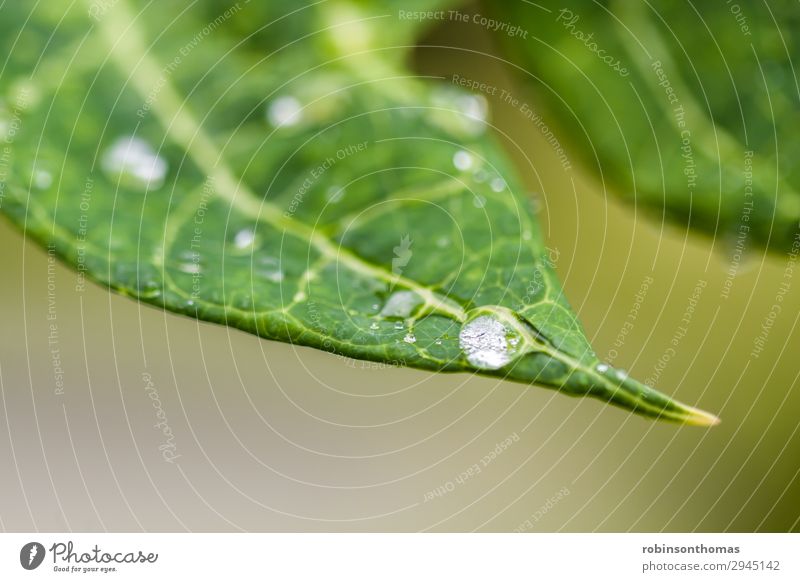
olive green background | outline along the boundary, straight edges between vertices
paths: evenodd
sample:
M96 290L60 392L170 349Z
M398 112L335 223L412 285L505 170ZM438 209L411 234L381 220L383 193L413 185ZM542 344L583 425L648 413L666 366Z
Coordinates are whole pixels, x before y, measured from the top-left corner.
M492 99L492 120L507 150L515 158L532 193L540 194L542 224L567 293L600 356L617 349L613 363L646 380L671 344L698 282L706 282L686 332L655 386L721 416L723 423L709 430L649 421L592 400L575 400L550 391L470 375L438 375L406 369L382 369L303 348L263 341L243 333L160 312L90 285L76 291L76 274L58 265L48 274L48 255L5 222L0 222L3 274L0 303L3 330L0 351L0 525L4 530L229 531L445 531L800 531L800 438L798 434L800 273L796 273L758 359L750 353L785 279L786 258L753 250L742 264L727 299L721 296L731 261L705 239L619 203L576 167L565 171L540 131L514 108ZM445 76L457 73L505 88L533 106L534 101L507 78L487 36L452 28L434 31L425 44L453 46L417 50L417 71ZM150 374L180 457L166 463L158 447L165 442L142 375ZM614 347L644 280L653 278L624 344ZM64 394L56 394L52 353L56 347L63 367ZM512 444L492 458L492 450L512 435Z

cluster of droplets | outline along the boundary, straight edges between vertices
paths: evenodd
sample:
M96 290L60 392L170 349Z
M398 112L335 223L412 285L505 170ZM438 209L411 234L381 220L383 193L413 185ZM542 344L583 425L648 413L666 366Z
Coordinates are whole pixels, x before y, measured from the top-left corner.
M102 169L114 179L118 179L123 185L144 191L157 190L163 186L168 170L168 165L165 159L156 153L150 144L141 138L133 136L125 136L116 140L105 150L101 162Z
M460 172L465 173L470 173L475 182L481 184L486 183L493 192L498 193L504 192L507 188L507 182L500 176L492 173L483 168L481 161L473 153L460 149L453 154L452 162L454 167ZM476 208L483 208L486 203L486 197L476 194L473 198L473 203Z

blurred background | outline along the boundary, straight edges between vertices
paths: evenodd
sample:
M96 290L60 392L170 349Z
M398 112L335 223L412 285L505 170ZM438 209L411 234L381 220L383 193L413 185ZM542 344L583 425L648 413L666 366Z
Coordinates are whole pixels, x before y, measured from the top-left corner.
M4 281L0 288L0 464L0 525L4 530L163 531L800 531L800 456L798 366L800 282L786 277L787 258L755 251L746 256L735 278L729 279L730 257L711 250L710 239L691 234L611 198L593 178L582 173L576 160L566 169L540 129L497 96L488 96L494 132L514 159L541 208L540 220L564 287L599 355L665 392L721 416L723 424L708 430L648 421L594 400L572 399L547 390L467 375L439 375L348 360L309 349L260 340L248 334L160 312L90 284L81 291L78 278L3 220L0 224ZM415 71L449 78L455 73L512 90L535 108L535 99L509 79L484 28L447 25L433 29L415 53ZM770 315L782 287L789 283L779 315Z

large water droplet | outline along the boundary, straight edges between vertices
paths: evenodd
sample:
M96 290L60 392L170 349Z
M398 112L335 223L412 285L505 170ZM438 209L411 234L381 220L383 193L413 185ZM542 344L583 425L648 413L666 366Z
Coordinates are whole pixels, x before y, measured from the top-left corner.
M460 347L465 353L467 359L475 368L494 370L502 367L512 361L516 351L509 343L509 337L513 337L502 323L492 316L484 315L473 319L462 327L459 336Z
M398 317L405 318L410 317L416 307L423 303L423 299L417 294L411 291L398 291L390 295L380 314L382 317Z
M155 190L163 186L168 168L167 162L155 152L148 142L138 137L128 136L117 139L105 152L101 161L103 170L127 186L143 190Z
M302 119L302 104L299 100L292 96L282 96L277 98L268 105L267 112L267 118L271 125L276 128L293 126L299 123Z
M243 229L237 232L234 237L234 244L237 248L242 250L247 248L252 247L255 240L255 234L253 230L248 228L249 229Z
M453 159L453 163L456 168L461 171L466 171L473 167L474 163L474 159L471 154L463 150L459 150L454 154Z
M412 344L416 343L417 340L414 334L409 332L406 335L403 339L403 341L407 343Z
M463 95L458 100L458 106L462 113L470 119L481 123L485 123L488 113L488 103L486 99L483 95Z

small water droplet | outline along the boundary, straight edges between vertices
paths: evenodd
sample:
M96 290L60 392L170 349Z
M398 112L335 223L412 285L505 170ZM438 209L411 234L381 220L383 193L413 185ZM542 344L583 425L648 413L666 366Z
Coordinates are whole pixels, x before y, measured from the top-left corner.
M509 330L496 318L488 315L484 315L471 320L462 327L459 336L460 347L464 352L469 363L477 368L484 369L498 369L512 361L515 351L509 344Z
M278 283L284 280L284 274L280 266L280 261L274 257L263 256L258 259L258 266L255 272L258 275L265 278L270 281Z
M477 195L473 197L473 205L477 208L484 208L486 203L486 198L482 196L478 195Z
M625 380L629 377L626 371L621 369L617 369L619 370L616 370L615 375L619 380Z
M167 162L153 150L149 143L138 137L128 136L117 139L105 152L102 158L101 163L103 170L127 186L143 190L156 190L163 186L168 168Z
M440 339L436 339L434 343L437 345L442 345L442 340Z
M405 326L403 322L402 322L399 321L394 324L394 328L398 330L404 329Z
M609 369L609 365L602 363L598 364L595 368L597 372L603 373L607 372Z
M453 164L455 168L461 171L466 171L470 169L474 164L474 160L473 156L469 153L463 150L459 150L454 154L453 159Z
M378 323L377 322L373 322L370 326L370 329L374 330L378 330L380 327Z
M488 113L488 102L483 95L462 95L458 100L458 107L461 112L470 119L481 123L485 123Z
M251 229L247 228L239 231L235 234L234 239L234 245L239 249L245 249L253 246L253 244L255 241L255 232Z
M53 179L52 174L48 171L41 169L35 169L32 178L32 183L34 187L40 190L44 190L50 187L53 183Z
M493 191L498 193L503 192L506 188L506 181L499 177L494 177L490 183L490 186Z
M409 317L418 306L423 303L423 299L417 294L411 291L398 291L391 294L380 313L384 317L400 317L404 318Z
M282 96L277 98L268 105L267 112L268 120L272 126L277 128L294 126L302 120L302 111L303 107L301 102L293 96Z
M188 263L179 263L178 269L183 272L189 274L200 274L202 270L201 266L200 266L199 262L192 262Z
M345 192L344 188L337 186L332 186L327 190L326 197L327 201L332 204L335 204L339 202L343 199Z
M415 335L409 332L406 335L403 339L403 341L407 343L412 344L416 343L417 339L416 339Z

